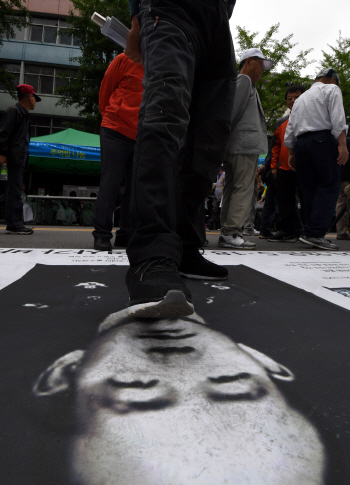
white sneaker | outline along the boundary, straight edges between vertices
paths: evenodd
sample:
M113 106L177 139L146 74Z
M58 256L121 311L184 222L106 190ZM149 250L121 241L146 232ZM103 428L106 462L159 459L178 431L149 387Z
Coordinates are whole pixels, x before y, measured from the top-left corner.
M221 234L218 241L218 245L221 247L237 249L247 249L249 250L256 249L256 244L252 242L247 241L242 237L238 235L235 234L226 236Z
M251 229L243 230L243 235L246 236L259 236L260 232L256 230L253 228Z

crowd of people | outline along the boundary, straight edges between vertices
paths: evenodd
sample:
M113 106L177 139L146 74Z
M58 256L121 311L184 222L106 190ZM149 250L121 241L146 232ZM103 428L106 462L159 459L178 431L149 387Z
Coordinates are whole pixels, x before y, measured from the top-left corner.
M200 250L206 241L204 201L216 179L215 204L212 216L207 222L207 230L220 217L219 247L237 249L256 249L256 244L243 236L258 235L271 241L291 241L297 237L304 243L318 248L334 250L338 247L324 238L330 226L338 197L337 211L341 213L349 178L345 171L340 186L340 167L347 163L346 125L338 74L331 68L321 70L310 90L305 91L302 85L288 87L285 100L291 113L278 120L262 174L257 165L259 154L268 152L267 127L263 109L255 84L274 64L257 48L246 49L241 55L238 76L229 22L236 0L194 2L166 0L152 1L129 0L131 27L125 52L114 59L108 68L101 84L99 102L102 119L100 135L102 176L93 221L94 249L110 251L116 195L125 173L126 187L121 206L120 227L113 244L125 246L130 264L126 279L130 311L137 317L177 317L193 313L192 296L182 277L215 280L228 278L228 270L205 259ZM0 129L0 165L8 161L9 171L6 211L7 233L31 234L32 230L24 226L20 187L29 143L29 112L40 99L31 86L21 85L17 87L19 102L5 112ZM262 186L260 176L267 185L260 232L253 227L258 190ZM346 214L340 220L339 239L348 239ZM278 209L280 219L279 230L273 233L269 222ZM299 219L295 195L298 190L303 217Z

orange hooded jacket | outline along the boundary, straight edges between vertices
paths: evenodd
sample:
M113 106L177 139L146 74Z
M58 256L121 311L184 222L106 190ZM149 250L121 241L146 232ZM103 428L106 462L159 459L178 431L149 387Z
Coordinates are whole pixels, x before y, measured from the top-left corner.
M137 126L139 115L139 109L142 98L143 87L142 82L144 71L144 67L132 61L123 53L117 56L110 64L105 74L101 84L99 95L99 106L102 117L102 121L101 126L114 130L131 139L135 140L137 131Z

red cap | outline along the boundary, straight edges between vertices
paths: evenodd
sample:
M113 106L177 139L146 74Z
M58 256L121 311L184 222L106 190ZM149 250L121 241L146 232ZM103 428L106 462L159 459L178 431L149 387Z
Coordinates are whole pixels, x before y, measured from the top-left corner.
M34 95L37 102L41 101L41 98L35 94L35 90L34 89L31 85L25 84L20 84L22 85L18 85L16 89L18 94L30 94Z

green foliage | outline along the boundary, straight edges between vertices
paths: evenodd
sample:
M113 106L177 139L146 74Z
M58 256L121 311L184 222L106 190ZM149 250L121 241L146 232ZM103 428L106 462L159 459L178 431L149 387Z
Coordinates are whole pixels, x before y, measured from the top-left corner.
M82 53L81 57L73 58L79 62L80 66L76 78L71 79L70 83L57 89L57 93L63 97L57 103L64 106L77 105L81 119L77 122L69 122L66 126L93 133L99 133L101 118L98 105L100 83L109 64L117 54L121 52L121 48L100 33L100 28L91 21L91 16L95 11L105 17L109 16L118 18L125 25L130 26L130 18L127 0L72 0L73 7L67 20L73 27L67 30L80 40Z
M307 87L311 86L312 80L308 77L301 76L301 70L314 62L307 59L308 54L313 50L311 49L301 51L296 56L290 57L290 52L297 44L292 42L293 33L280 40L276 39L276 35L279 30L279 23L271 27L263 36L259 42L256 38L260 34L257 32L251 32L242 27L237 26L238 32L236 46L238 46L237 53L238 60L241 53L245 50L253 47L260 48L266 58L272 60L274 64L272 69L265 72L260 82L255 83L260 96L266 119L269 131L272 131L278 118L282 116L285 111L286 107L285 97L286 83L303 84Z
M3 44L3 38L11 39L15 37L14 27L21 29L25 28L28 24L26 16L30 15L26 7L22 6L21 0L0 0L0 51ZM16 78L10 73L5 71L0 64L0 83L5 91L9 92L14 98L13 80Z
M331 51L330 53L323 52L323 57L320 63L321 68L330 67L338 72L340 79L340 87L342 91L345 111L347 123L350 124L350 38L342 37L341 32L340 33L335 46L328 45Z

